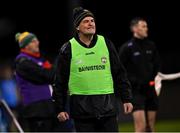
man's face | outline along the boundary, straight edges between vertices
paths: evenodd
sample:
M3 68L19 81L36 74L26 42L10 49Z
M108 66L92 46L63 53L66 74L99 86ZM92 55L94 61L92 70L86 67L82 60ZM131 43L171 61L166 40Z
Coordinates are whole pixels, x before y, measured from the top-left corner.
M94 35L96 31L95 21L93 17L85 17L80 23L78 27L77 28L78 31L83 34L90 35Z
M148 35L148 30L147 23L144 21L139 21L138 24L133 27L133 31L138 37L142 38L146 38Z
M37 38L34 38L26 47L26 49L33 53L38 53L39 51L39 42Z

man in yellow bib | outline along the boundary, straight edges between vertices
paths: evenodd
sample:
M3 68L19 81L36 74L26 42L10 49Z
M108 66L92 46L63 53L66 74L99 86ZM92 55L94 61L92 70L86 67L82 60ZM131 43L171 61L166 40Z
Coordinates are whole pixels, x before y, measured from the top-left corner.
M131 103L132 99L131 90L130 92L131 87L129 81L127 80L125 70L120 61L117 53L114 46L111 41L107 39L100 35L96 35L96 27L95 23L94 16L91 11L81 8L83 7L78 7L73 10L74 25L76 32L73 38L63 45L60 51L58 59L56 77L56 81L54 93L54 97L56 105L59 110L58 118L60 121L64 121L68 120L70 116L74 119L75 127L77 132L84 131L92 132L101 131L110 131L118 132L118 125L116 117L117 113L116 106L116 96L120 95L124 106L124 112L129 113L132 111L133 107ZM70 96L70 115L65 111L65 106L67 94L68 89Z

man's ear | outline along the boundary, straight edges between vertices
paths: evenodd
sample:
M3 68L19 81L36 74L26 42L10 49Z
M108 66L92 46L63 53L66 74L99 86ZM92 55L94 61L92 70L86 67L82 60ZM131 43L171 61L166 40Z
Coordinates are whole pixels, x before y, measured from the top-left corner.
M133 34L136 30L136 27L134 26L132 28L131 26L131 31Z
M79 30L79 26L75 28L77 29L76 30L80 31Z

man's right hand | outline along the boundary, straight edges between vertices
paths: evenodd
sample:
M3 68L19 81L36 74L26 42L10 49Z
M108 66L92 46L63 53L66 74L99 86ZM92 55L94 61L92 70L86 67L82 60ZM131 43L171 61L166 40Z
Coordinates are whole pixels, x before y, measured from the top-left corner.
M67 112L60 112L57 117L58 118L60 122L65 122L63 121L69 120L69 116Z
M133 107L132 103L125 103L123 104L124 108L124 113L127 114L131 113L133 109Z

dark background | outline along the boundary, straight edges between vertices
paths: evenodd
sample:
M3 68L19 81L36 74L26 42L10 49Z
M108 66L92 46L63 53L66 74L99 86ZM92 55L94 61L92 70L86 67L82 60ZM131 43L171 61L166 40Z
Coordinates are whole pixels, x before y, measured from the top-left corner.
M180 71L179 55L179 41L180 19L179 21L180 14L180 10L177 3L169 2L165 2L161 3L156 1L126 1L126 4L124 1L106 0L107 1L99 0L62 0L54 2L53 0L49 1L15 1L17 2L9 1L4 2L6 3L1 3L0 8L1 13L0 14L0 56L1 60L10 58L13 59L17 55L19 50L18 45L15 41L14 37L16 32L22 32L27 31L35 33L38 37L41 43L40 46L41 50L45 55L54 59L58 53L58 49L62 46L62 44L72 37L72 9L77 6L81 6L90 10L95 14L97 27L97 33L102 34L106 36L111 40L112 40L117 48L130 38L131 38L131 34L129 31L129 22L132 18L140 16L145 18L149 25L149 38L155 42L160 53L162 61L162 72L167 73L177 72Z
M129 21L135 17L143 17L147 20L149 27L149 38L155 42L160 53L163 73L174 73L180 71L180 64L179 59L180 55L179 51L180 11L177 3L173 3L173 1L164 2L156 1L137 1L99 0L61 0L54 2L54 0L48 1L34 1L8 1L0 4L0 63L2 64L8 61L12 61L18 53L19 49L18 45L15 41L15 33L20 32L28 31L37 35L40 41L40 47L43 54L53 62L58 53L58 49L67 41L72 37L73 30L72 23L72 11L74 7L81 6L92 11L95 15L97 28L97 33L107 36L111 40L112 40L117 48L129 39L131 38L131 34L129 30ZM175 81L167 81L163 82L162 94L160 96L160 113L159 117L164 118L173 118L180 117L180 108L176 104L179 98L180 91L180 87L179 79Z

